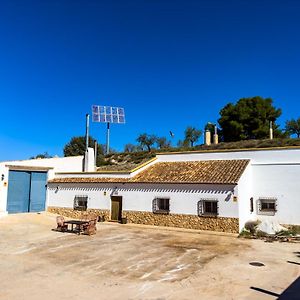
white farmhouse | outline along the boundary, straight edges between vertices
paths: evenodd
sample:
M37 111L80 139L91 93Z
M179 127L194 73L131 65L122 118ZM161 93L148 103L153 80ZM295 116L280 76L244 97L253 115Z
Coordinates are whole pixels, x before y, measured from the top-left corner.
M48 181L48 211L71 216L79 215L77 209L85 209L93 211L107 220L120 221L124 217L129 222L142 224L171 226L189 228L230 232L238 232L244 227L245 221L258 219L262 220L266 218L275 220L282 224L291 225L300 225L300 187L297 182L300 177L300 147L295 147L283 148L235 150L202 151L179 153L160 153L154 159L130 172L57 172L54 178Z

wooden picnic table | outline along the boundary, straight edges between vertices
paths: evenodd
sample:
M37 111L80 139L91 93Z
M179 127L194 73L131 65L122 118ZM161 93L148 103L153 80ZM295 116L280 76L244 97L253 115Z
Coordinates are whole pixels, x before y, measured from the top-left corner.
M80 234L80 233L84 231L84 225L88 226L89 222L88 220L83 221L79 220L67 220L69 221L65 221L64 224L68 225L67 226L71 225L71 230L72 232L76 232ZM74 225L76 226L74 230Z

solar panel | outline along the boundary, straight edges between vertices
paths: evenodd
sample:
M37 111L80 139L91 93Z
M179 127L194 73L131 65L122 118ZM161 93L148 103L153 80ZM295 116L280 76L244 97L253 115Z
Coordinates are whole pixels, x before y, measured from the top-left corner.
M125 122L125 115L124 108L107 106L103 106L93 105L92 108L92 122L111 123L124 124Z

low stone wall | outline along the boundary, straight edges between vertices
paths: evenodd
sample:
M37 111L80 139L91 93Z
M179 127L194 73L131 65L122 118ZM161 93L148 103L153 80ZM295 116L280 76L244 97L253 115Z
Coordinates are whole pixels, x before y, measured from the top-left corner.
M175 227L191 229L204 230L233 233L239 233L239 223L238 218L212 217L200 217L196 215L176 214L156 214L151 212L129 211L122 211L122 217L127 218L127 222L131 223L149 225ZM48 212L62 215L67 217L80 219L85 212L78 211L71 208L57 207L48 207ZM105 220L110 220L110 210L88 209L87 212L99 216L103 216Z
M238 233L239 231L239 223L238 218L212 217L200 217L196 215L176 214L156 214L151 212L129 211L123 211L122 215L127 218L127 222L130 223L143 224L148 225L165 226L185 228L191 229L204 230L217 231L221 232Z
M51 207L51 206L47 208L47 211L51 213L57 214L76 219L81 219L83 215L83 214L90 213L91 215L98 216L102 216L106 221L110 219L110 212L109 210L91 209L87 209L87 211L82 211L74 210L73 208L57 207Z

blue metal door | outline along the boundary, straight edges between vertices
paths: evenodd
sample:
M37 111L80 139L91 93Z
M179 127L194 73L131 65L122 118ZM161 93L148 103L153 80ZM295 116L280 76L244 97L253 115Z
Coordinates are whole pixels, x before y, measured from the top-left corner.
M30 182L31 176L30 172L20 171L9 171L8 199L7 204L7 209L8 213L28 212L29 206L30 186Z
M7 203L7 209L8 213L15 213L45 211L46 191L47 173L45 172L14 171L9 171L9 179Z
M32 172L31 175L31 183L30 200L30 204L29 211L31 212L44 211L45 209L46 193L46 189L47 173L43 172Z

